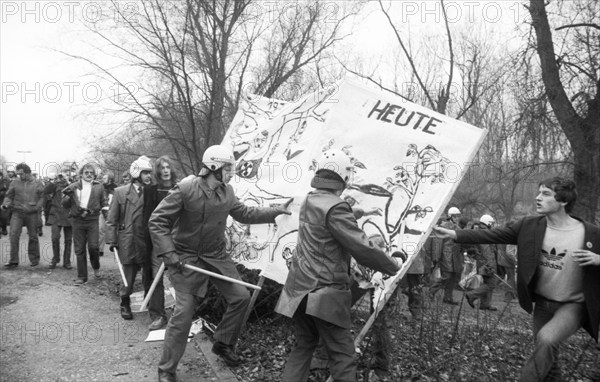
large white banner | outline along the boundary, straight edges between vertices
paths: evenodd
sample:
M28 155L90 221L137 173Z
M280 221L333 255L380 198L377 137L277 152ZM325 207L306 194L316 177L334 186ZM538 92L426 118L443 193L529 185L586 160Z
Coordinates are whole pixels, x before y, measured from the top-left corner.
M279 216L276 225L245 225L230 221L227 230L228 249L235 260L250 268L262 270L261 275L284 284L287 274L287 264L295 249L299 207L306 194L311 190L310 181L314 175L315 163L323 151L332 148L344 150L352 159L356 170L353 185L341 195L354 207L370 213L359 220L359 224L369 236L380 235L388 251L402 250L410 257L403 268L404 273L453 194L484 138L486 131L407 101L390 93L374 89L352 80L346 80L338 86L310 94L296 102L287 103L258 97L244 99L223 143L233 148L238 161L236 177L231 182L240 200L249 205L266 206L283 203L293 197L292 216Z

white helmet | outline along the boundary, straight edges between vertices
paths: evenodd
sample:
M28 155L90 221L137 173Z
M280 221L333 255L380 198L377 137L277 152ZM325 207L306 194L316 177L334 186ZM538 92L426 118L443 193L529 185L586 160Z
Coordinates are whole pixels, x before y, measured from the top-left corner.
M353 175L354 174L353 165L349 156L341 150L335 149L331 149L324 152L321 157L317 162L317 171L324 169L332 171L339 175L346 185L352 183Z
M233 153L231 149L225 146L219 145L213 145L206 149L203 155L202 161L204 165L211 171L215 171L221 168L226 164L235 164L235 159Z
M461 211L459 209L455 207L451 207L450 209L449 207L448 214L450 216L457 215L461 215Z
M132 179L136 179L140 176L142 171L152 171L152 166L151 161L148 157L144 156L141 156L133 162L130 166L129 172L131 176Z
M493 217L487 214L483 214L480 219L480 223L482 223L488 226L488 227L492 225L495 221Z

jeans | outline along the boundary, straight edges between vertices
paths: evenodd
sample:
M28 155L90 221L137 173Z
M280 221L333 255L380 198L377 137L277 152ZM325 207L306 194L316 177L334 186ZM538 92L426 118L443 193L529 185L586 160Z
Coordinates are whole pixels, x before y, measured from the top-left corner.
M98 242L99 244L99 225L97 217L90 219L83 219L79 218L73 219L73 238L77 264L78 278L87 281L88 277L86 247L89 253L90 261L93 269L96 270L100 268Z
M519 382L544 381L561 381L560 368L558 364L559 344L575 333L581 325L584 314L584 303L564 303L548 300L538 295L535 299L533 318L535 345L534 351L521 370Z
M39 263L40 257L39 243L37 231L38 217L38 213L24 213L20 211L13 211L10 223L10 263L19 264L19 243L23 225L27 226L27 231L29 239L28 244L28 256L31 263L35 264Z

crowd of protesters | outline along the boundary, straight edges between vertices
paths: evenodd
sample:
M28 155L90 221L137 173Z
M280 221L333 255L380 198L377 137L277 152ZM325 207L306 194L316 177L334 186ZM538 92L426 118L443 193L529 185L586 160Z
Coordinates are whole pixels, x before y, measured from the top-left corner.
M120 291L120 314L124 320L133 319L130 299L137 273L141 272L145 295L156 278L158 291L149 298L150 330L166 329L162 358L158 367L158 381L174 381L178 362L184 353L195 305L204 296L209 280L219 289L227 301L227 310L215 333L213 351L233 368L242 362L234 348L243 324L242 317L250 301L247 288L195 272L188 265L200 267L241 281L230 254L225 251L224 231L228 215L245 224L272 223L279 214L290 214L286 206L268 208L248 207L238 201L229 182L236 170L232 150L222 146L213 146L205 150L201 174L178 181L172 160L167 155L153 161L142 155L121 175L119 186L112 171L100 172L96 166L85 163L74 177L61 173L51 179L38 179L26 163L19 164L5 176L0 171L0 234L10 236L10 256L4 268L13 269L20 265L19 242L23 226L27 227L28 241L27 252L31 268L40 265L39 236L43 236L42 220L51 227L52 253L49 268L54 269L62 262L63 269L72 269L71 252L74 247L77 271L76 286L88 283L88 257L95 278L101 278L100 259L106 246L117 255L125 283ZM581 327L585 328L597 342L600 318L600 229L570 215L577 196L574 183L558 177L540 182L536 203L538 215L500 224L489 214L468 220L457 207L450 207L412 260L399 289L408 296L408 307L414 323L422 319L427 310L426 295L433 301L438 291L443 291L442 303L456 306L455 292L463 290L465 300L472 308L494 312L492 294L499 284L504 285L506 302L517 297L522 308L533 314L535 350L522 369L521 381L540 381L546 378L561 378L557 361L559 344ZM334 380L357 380L353 339L350 333L350 307L353 300L351 260L391 276L399 270L402 262L385 253L375 239L366 236L356 223L361 214L342 195L351 180L351 163L344 153L330 150L319 161L334 162L336 170L318 169L311 184L315 190L308 194L301 207L298 244L276 311L295 320L297 342L282 373L285 381L306 381L314 352L318 344L325 351ZM176 304L170 318L165 309L162 276L164 266L177 293Z

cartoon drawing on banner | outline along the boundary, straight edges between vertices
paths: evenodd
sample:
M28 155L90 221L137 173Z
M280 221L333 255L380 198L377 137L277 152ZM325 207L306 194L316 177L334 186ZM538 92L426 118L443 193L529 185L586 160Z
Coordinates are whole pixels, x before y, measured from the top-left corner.
M374 184L356 184L350 185L349 189L384 199L385 234L382 228L370 218L363 222L361 227L364 231L370 225L382 236L388 251L392 250L392 242L400 232L402 222L413 214L415 221L424 218L433 211L431 206L414 205L415 198L418 194L419 188L428 181L432 184L445 182L444 174L449 160L445 157L432 145L428 145L420 151L416 144L409 144L406 157L416 158L415 162L402 165L397 165L392 169L395 173L393 177L386 177L384 187ZM408 234L421 235L422 231L410 228L410 226L406 226L404 233Z
M327 149L334 148L342 150L350 156L355 168L354 180L341 196L354 208L364 212L357 222L369 238L375 236L388 253L399 251L407 256L405 261L409 266L425 236L445 207L474 157L486 131L350 79L345 79L339 85L308 94L296 101L285 102L254 95L244 96L222 144L232 148L237 162L235 176L230 183L241 201L247 205L264 207L280 205L293 198L290 208L292 215L279 216L275 224L245 225L229 219L226 231L227 248L234 260L251 269L260 269L263 276L283 284L287 275L289 261L295 255L300 208L307 193L312 190L310 185L315 171L315 160ZM409 115L411 124L404 121Z

